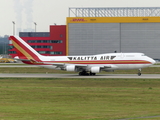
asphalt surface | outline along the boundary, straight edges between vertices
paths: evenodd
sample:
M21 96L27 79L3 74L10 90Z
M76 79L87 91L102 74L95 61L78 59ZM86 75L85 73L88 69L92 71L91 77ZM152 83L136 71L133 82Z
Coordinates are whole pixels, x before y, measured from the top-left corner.
M44 74L40 74L36 73L35 74L31 73L0 73L0 78L5 77L17 77L32 78L138 78L136 79L147 78L145 79L150 78L158 79L160 78L160 74L143 74L140 76L139 76L136 74L98 74L95 76L80 76L77 74L46 74L48 73ZM18 65L14 64L16 65L2 64L4 65L0 65L0 67L16 67L14 68L19 67L38 67L34 65L25 65L21 64L23 65L16 64ZM160 65L154 65L151 67L160 67Z
M0 73L0 78L5 77L12 78L16 77L23 78L130 78L143 79L141 78L150 79L158 79L160 78L160 74L143 74L140 76L139 76L135 74L98 74L94 76L80 76L76 74L46 74L48 73L44 74L35 73L37 74L35 74L31 73L33 74L29 73Z

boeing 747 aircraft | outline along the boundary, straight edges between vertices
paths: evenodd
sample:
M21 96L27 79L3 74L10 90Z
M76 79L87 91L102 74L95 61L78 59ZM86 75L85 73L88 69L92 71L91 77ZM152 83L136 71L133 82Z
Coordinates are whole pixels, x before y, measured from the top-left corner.
M149 67L155 63L155 61L151 58L142 53L109 53L93 55L77 56L45 56L41 55L36 51L29 45L23 40L20 37L16 36L10 36L10 40L12 40L12 42L15 48L18 55L18 59L27 64L37 65L38 66L46 68L55 69L59 69L68 71L79 72L79 75L96 75L96 73L98 73L102 71L107 71L105 72L117 70L138 69L138 74L140 77L141 73L141 68Z

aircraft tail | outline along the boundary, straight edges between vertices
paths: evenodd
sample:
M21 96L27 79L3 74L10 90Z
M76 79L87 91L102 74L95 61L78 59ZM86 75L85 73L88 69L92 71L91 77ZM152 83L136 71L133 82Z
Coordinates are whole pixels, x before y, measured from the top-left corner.
M19 59L26 60L34 61L41 62L40 57L43 55L41 55L29 45L23 40L18 36L10 36L10 40L11 40L13 45L15 48L18 55Z

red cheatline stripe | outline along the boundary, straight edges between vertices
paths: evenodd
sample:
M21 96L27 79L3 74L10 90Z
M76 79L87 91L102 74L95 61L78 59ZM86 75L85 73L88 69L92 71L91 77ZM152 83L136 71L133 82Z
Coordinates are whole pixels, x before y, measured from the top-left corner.
M63 63L78 64L150 64L152 63L147 61L141 60L108 60L100 61L96 60L98 61L51 61L48 63ZM47 62L46 60L45 62Z
M95 62L97 61L91 62L93 61L87 61L89 62L85 61L86 62L81 61L77 62L78 61L44 61L49 64L41 63L33 63L31 64L40 65L49 65L50 64L51 65L55 63L60 63L64 64L62 63L67 64L67 63L70 64L152 64L150 62L146 61L138 61L137 59L136 63L134 60L134 62L130 61L126 61L116 60L116 62L114 61L115 62L110 61L110 62L101 61Z

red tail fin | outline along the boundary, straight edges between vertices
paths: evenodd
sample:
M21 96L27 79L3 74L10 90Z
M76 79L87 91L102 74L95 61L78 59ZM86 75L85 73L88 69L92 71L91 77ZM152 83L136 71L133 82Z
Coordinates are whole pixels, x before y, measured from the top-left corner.
M18 56L20 59L24 59L36 61L41 62L40 57L41 55L36 51L29 45L23 40L19 37L17 36L10 36L10 40L11 40L13 45L16 49L16 51L18 55Z

